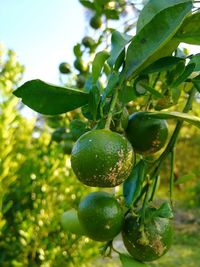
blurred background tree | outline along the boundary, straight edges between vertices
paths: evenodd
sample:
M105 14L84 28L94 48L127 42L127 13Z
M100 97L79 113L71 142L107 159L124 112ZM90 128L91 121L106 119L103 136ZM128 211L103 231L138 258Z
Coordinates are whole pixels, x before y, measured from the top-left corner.
M18 102L11 92L15 88L22 77L25 68L17 61L15 53L10 50L4 52L1 48L0 97L1 101L0 106L0 153L1 157L0 164L0 188L1 192L0 197L0 266L69 266L73 263L77 266L87 261L98 252L97 248L87 240L63 232L60 226L60 217L63 211L72 207L76 208L79 202L80 198L87 189L83 188L71 173L70 165L68 156L63 155L62 147L52 145L52 149L49 145L51 140L50 130L46 125L41 123L41 119L35 118L31 120L23 117L20 111L23 107Z

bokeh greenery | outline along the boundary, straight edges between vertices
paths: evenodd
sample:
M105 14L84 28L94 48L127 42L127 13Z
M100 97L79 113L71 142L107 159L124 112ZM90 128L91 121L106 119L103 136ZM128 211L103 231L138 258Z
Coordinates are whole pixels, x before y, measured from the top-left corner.
M88 189L80 185L71 172L70 165L69 156L63 154L61 147L54 144L50 145L51 135L50 128L35 119L27 119L21 115L22 106L18 103L16 98L12 97L11 91L16 87L22 76L24 68L17 61L15 54L11 51L4 52L1 49L0 96L1 101L0 108L0 178L0 266L69 266L74 265L79 267L81 262L83 265L99 252L96 246L86 238L82 238L63 232L60 225L60 216L63 211L73 207L76 208L81 197L87 193Z
M121 266L118 259L101 259L99 249L102 244L63 231L60 224L60 217L63 211L77 207L81 198L92 190L80 183L75 177L70 168L70 158L68 154L63 153L63 144L52 141L52 133L55 128L69 126L70 118L80 118L80 112L71 112L66 115L54 117L43 117L39 115L28 118L24 117L26 110L22 104L16 98L12 96L12 92L17 86L23 76L24 68L17 60L15 53L11 49L7 51L1 47L0 52L0 267L10 267L39 266L43 267L78 266L82 267L99 266ZM169 252L157 262L151 264L152 267L172 267L176 266L185 267L195 267L199 265L200 257L199 251L200 243L200 168L199 164L200 152L200 139L199 130L184 123L176 148L175 183L174 197L175 201L175 218L174 223L175 229L174 244ZM170 164L167 160L163 167L160 179L160 189L157 194L158 199L168 198L169 194L168 186ZM77 71L77 76L75 80L65 79L74 86L82 88L88 73L81 74ZM131 112L139 109L144 99L141 96L135 106L131 105L127 108ZM200 116L199 100L194 103L193 111L195 115ZM113 10L107 16L119 16L120 9ZM93 48L85 51L88 53L93 52ZM101 44L101 34L97 45ZM175 126L172 121L171 129ZM76 46L77 51L80 46ZM185 92L183 92L183 101Z

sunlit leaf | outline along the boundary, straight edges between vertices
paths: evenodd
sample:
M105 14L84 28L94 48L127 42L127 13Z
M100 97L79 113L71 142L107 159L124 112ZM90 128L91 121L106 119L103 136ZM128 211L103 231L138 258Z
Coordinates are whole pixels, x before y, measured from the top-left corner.
M177 33L176 34L174 38L178 39L181 42L197 45L199 45L200 43L200 12L198 12L191 15L185 19L181 27Z
M102 95L102 102L105 103L106 97L110 96L114 90L115 90L117 85L119 81L119 77L118 73L114 72L113 71L109 78L108 83Z
M111 66L113 66L115 63L117 59L123 51L125 47L130 41L132 38L132 36L123 33L117 32L119 31L115 31L112 33L111 42L111 49L110 56L108 60L108 64Z
M42 114L49 115L55 115L64 113L70 111L87 104L88 100L88 94L81 91L69 88L61 87L49 84L44 82L40 80L32 80L25 83L12 93L17 97L22 98L22 102L32 109Z
M185 59L179 57L169 56L167 57L165 57L158 60L153 63L145 69L144 69L142 73L145 74L153 73L156 72L160 72L170 70L176 65L180 62L185 62Z
M127 55L125 65L126 78L133 76L156 60L162 57L160 51L166 44L165 53L169 51L171 52L171 45L166 45L177 31L186 16L190 11L192 7L192 2L190 1L165 9L158 14L147 24L142 29L133 39L130 44L127 51ZM155 53L159 53L158 55Z
M181 3L188 2L188 0L151 0L146 4L140 13L137 24L137 32L138 32L147 24L159 13L165 9L169 8Z
M125 201L127 207L130 207L133 202L137 199L141 192L143 183L145 178L145 174L146 166L145 162L141 160L132 170L131 174L129 176L125 181L123 185L123 193Z
M183 121L185 121L199 128L200 128L200 118L195 116L184 113L178 112L165 112L161 111L163 112L148 112L147 115L149 117L161 119L177 119Z
M98 78L99 78L100 74L105 62L109 56L109 53L106 51L101 51L96 54L92 64L92 76L95 82Z

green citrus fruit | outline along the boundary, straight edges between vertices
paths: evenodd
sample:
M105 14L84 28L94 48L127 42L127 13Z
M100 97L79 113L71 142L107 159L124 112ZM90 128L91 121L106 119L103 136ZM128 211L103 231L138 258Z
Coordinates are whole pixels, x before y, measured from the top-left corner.
M77 58L74 62L74 67L82 73L83 72L87 72L88 68L88 66L84 63L82 59Z
M123 241L125 246L130 254L136 259L140 261L152 261L157 259L164 255L169 249L172 243L173 230L171 220L167 218L155 217L145 221L143 232L141 229L139 222L138 217L134 217L130 214L128 214L124 221L122 232Z
M62 140L62 136L65 132L65 128L61 127L57 128L52 134L52 139L53 141L60 142Z
M168 128L167 123L165 120L157 119L152 118L148 116L148 113L144 112L139 112L132 114L129 118L128 126L126 130L126 134L128 139L131 143L133 147L133 148L137 153L146 155L148 154L152 154L160 150L165 144L167 140L168 134Z
M115 197L108 193L104 192L93 192L88 195L83 199L79 205L78 210L78 217L81 224L87 236L94 240L99 241L107 241L111 240L120 232L123 222L123 213L121 208L118 202Z
M72 150L71 161L72 168L78 179L83 183L89 186L100 187L113 187L118 185L122 183L129 175L131 171L133 163L133 150L131 145L125 137L117 133L104 129L100 129L87 132L80 137L75 144Z
M59 67L59 71L63 74L69 74L71 71L70 65L68 63L64 62L60 64Z
M63 213L61 217L61 225L64 230L71 233L79 235L84 235L85 233L85 232L79 221L77 213L78 212L74 209L70 210L69 210Z
M95 43L94 39L90 38L92 37L86 36L82 39L82 44L86 47L92 49L90 48L94 47Z
M66 154L70 155L73 147L74 142L72 141L74 140L65 140L62 144L63 153Z
M71 140L73 139L73 135L69 132L66 132L62 134L62 140L66 141Z
M94 15L96 16L93 16L90 20L90 26L94 29L99 29L102 25L102 20L100 16Z

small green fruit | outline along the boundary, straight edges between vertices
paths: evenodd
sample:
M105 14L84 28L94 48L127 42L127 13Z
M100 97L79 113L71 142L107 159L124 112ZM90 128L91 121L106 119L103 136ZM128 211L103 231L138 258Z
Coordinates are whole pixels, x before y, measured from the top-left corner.
M84 63L82 59L78 58L74 61L74 67L82 73L85 72L87 72L88 68L88 66Z
M82 44L86 47L91 49L93 46L94 48L95 42L91 37L87 36L85 36L82 40Z
M90 21L90 26L94 29L99 29L102 25L102 20L100 16L95 15L95 16L92 17Z
M71 73L71 69L69 64L65 62L64 62L60 64L59 67L59 71L63 74L67 74Z
M78 235L85 235L85 232L82 227L80 223L78 218L77 211L74 209L70 210L69 210L63 213L61 217L61 225L64 230L71 233Z
M61 127L59 128L57 128L52 134L52 141L59 142L62 140L62 136L65 132L65 128Z

